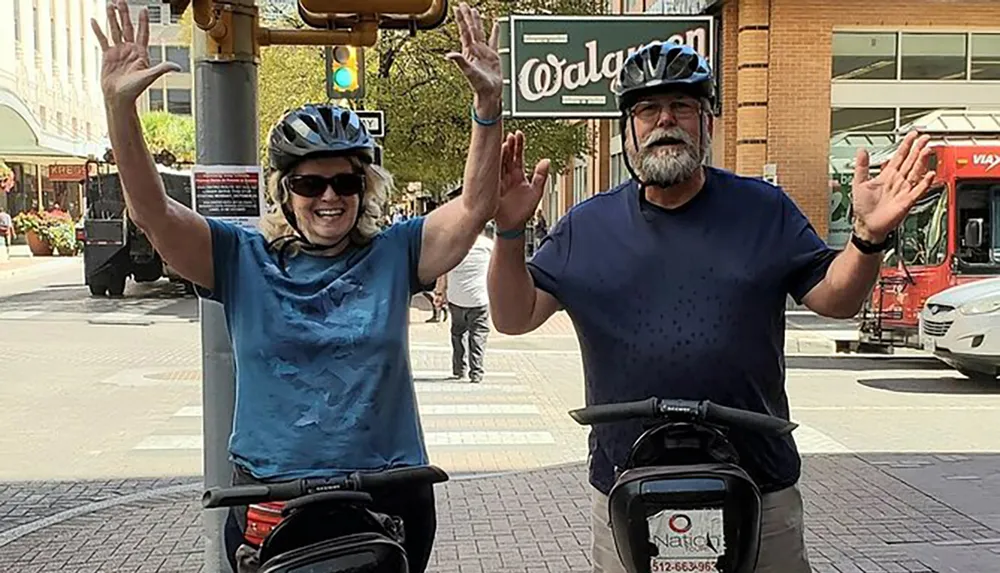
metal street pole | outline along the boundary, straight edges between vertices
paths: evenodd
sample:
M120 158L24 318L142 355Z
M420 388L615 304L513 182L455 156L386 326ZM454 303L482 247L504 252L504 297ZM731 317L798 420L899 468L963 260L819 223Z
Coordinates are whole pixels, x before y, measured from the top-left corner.
M197 160L198 165L258 165L257 74L254 32L255 0L215 0L228 20L232 54L214 55L209 53L210 40L203 30L193 25L194 75ZM228 441L231 434L235 396L235 376L233 356L222 306L216 302L201 300L200 305L203 381L202 389L203 415L203 467L205 487L229 485L232 471L228 456ZM203 511L203 523L206 542L205 559L206 573L219 573L231 571L225 552L223 532L228 509Z

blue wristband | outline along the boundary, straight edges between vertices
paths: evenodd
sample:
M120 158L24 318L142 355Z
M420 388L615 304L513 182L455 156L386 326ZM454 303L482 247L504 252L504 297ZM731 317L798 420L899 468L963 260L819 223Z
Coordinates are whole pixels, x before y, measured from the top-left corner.
M471 118L478 124L482 126L490 126L494 125L498 123L502 117L502 112L497 118L490 120L486 120L479 118L476 113L474 105L470 103Z
M516 239L522 236L525 232L525 228L521 227L523 228L504 231L497 231L497 235L499 238L511 240L512 239Z

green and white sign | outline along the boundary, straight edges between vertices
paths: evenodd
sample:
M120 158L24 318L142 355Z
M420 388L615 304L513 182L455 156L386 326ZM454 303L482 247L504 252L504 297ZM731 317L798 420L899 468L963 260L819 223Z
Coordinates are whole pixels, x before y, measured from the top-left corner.
M519 118L565 118L584 119L617 117L618 113L610 86L616 73L627 56L640 47L654 41L668 41L692 46L715 65L718 55L714 18L710 16L623 15L619 16L576 16L512 15L508 20L509 25L502 28L500 43L502 63L506 72L504 99L505 116Z

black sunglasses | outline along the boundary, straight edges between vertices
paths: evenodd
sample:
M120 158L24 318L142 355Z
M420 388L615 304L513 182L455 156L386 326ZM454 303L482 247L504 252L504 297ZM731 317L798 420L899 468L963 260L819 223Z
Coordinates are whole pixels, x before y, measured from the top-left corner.
M345 197L357 195L365 191L365 175L354 173L342 173L329 177L325 177L318 175L294 175L286 177L284 181L288 190L297 195L310 198L315 198L323 195L328 187L332 188L338 196Z

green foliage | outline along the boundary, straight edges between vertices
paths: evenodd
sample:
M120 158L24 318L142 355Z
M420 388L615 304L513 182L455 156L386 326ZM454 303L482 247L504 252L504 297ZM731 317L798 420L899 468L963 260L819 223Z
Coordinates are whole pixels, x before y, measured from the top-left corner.
M195 159L195 122L193 116L173 114L163 111L156 111L143 114L141 120L145 139L150 152L155 155L166 149L171 153L182 163L193 163Z
M314 46L271 46L262 48L259 69L258 116L259 142L262 164L267 166L267 148L270 130L287 110L309 103L313 103L326 101L323 48Z
M432 31L421 31L411 37L408 32L381 31L379 45L365 50L366 68L366 96L361 107L365 109L381 109L386 111L387 133L383 140L385 165L395 175L398 189L410 182L421 181L425 190L438 193L451 187L461 180L469 144L471 90L455 64L445 58L446 53L460 49L458 29L450 15L444 26ZM284 111L307 102L326 101L323 48L274 46L261 48L259 118L262 159L266 159L266 149L269 132ZM523 130L527 138L526 161L530 166L544 156L552 160L554 172L562 170L570 158L588 150L587 134L584 123L541 119L503 122L505 131ZM488 27L496 17L514 13L601 14L604 10L603 0L485 0L474 4L485 16ZM288 27L288 21L269 23Z
M22 235L33 231L40 240L55 248L62 255L71 256L77 253L78 246L75 236L75 229L74 222L68 214L57 215L49 212L42 212L29 211L20 213L13 218L15 232Z

